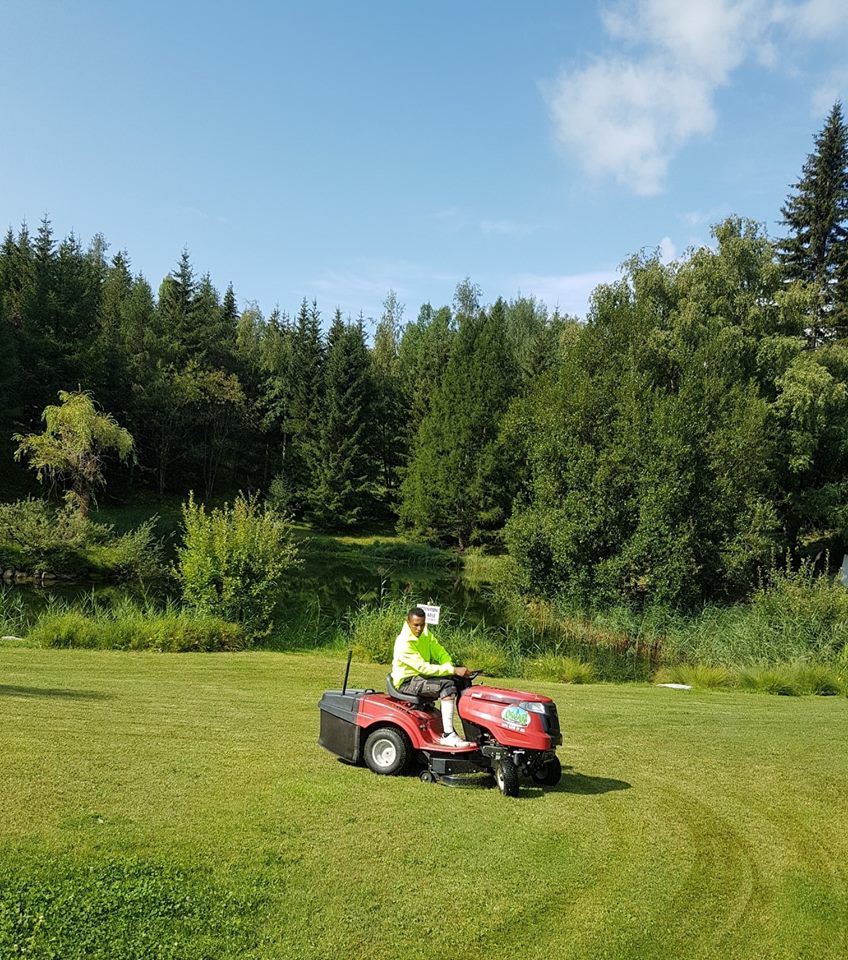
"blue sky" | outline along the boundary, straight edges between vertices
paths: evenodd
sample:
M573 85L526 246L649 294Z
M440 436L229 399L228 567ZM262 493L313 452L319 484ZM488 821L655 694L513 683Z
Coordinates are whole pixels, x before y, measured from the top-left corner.
M323 314L379 315L387 290L393 288L413 320L422 302L449 303L457 282L468 275L482 287L485 301L522 292L579 315L594 284L615 277L618 263L641 248L660 247L667 258L708 240L710 224L732 212L764 222L777 235L779 210L835 98L848 99L848 0L612 0L608 3L481 0L236 3L0 2L0 226L36 225L46 212L60 237L73 230L86 242L98 231L156 286L187 245L198 272L208 271L221 291L232 280L239 300L294 312L303 296L317 299Z

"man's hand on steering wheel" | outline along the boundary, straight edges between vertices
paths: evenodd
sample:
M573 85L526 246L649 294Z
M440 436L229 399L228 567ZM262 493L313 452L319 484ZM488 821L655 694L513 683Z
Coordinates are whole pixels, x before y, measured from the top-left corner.
M461 666L455 666L454 669L454 673L457 677L464 678L469 678L471 675L471 671L467 667Z

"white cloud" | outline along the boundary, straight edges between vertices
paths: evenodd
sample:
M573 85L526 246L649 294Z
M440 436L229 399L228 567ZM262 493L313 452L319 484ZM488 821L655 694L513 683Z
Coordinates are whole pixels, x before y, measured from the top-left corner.
M621 0L618 4L603 15L604 24L612 37L656 47L678 64L717 82L723 82L729 73L743 61L750 49L760 43L771 16L767 0L699 0L687 3L671 0Z
M659 243L659 253L660 259L663 264L668 264L677 259L677 251L675 245L669 236L664 236Z
M534 296L545 303L551 311L557 307L561 314L576 316L586 315L592 293L598 285L613 282L620 277L619 271L599 271L581 274L553 275L523 274L513 277L511 281L514 287L525 296Z
M723 220L731 213L731 209L728 204L724 203L704 210L700 210L690 211L683 214L683 219L689 227L711 226Z
M563 74L547 95L559 139L566 147L575 151L584 166L595 175L611 175L638 194L655 194L661 190L670 157L693 135L709 133L714 128L715 116L709 86L700 79L658 59L640 63L623 60L599 60L584 70Z
M426 291L436 288L452 287L458 281L454 275L438 271L425 264L407 260L374 258L358 260L338 269L328 268L307 282L308 297L317 296L321 301L320 306L326 320L337 305L345 315L357 316L361 310L367 318L378 317L382 311L382 302L389 290L394 290L402 303L415 303L422 289Z
M844 0L806 0L798 6L787 10L785 21L791 29L812 40L821 40L833 38L848 31L848 11Z
M655 194L662 189L671 158L693 137L710 135L716 124L715 93L741 64L752 57L764 64L777 62L777 52L769 32L781 18L783 7L772 0L700 0L686 4L676 0L620 0L601 15L608 35L623 46L636 48L639 56L624 56L621 52L597 58L584 67L566 69L555 82L543 86L560 143L593 175L611 176L640 195Z
M840 99L845 100L848 95L848 68L842 68L831 72L814 90L811 99L811 106L813 114L817 117L821 117L829 113L836 100Z

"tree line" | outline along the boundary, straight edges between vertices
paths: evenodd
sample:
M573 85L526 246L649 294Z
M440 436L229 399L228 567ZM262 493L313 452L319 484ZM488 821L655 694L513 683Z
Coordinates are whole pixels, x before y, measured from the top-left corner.
M372 331L362 317L323 317L315 300L265 317L255 303L240 310L232 285L221 296L208 274L197 276L186 250L155 293L122 251L110 256L100 235L84 248L74 235L57 242L46 217L36 232L8 230L0 251L0 434L7 487L24 482L12 458L12 434L30 432L61 389L85 390L135 437L136 460L112 470L120 488L213 494L241 489L260 491L287 512L333 528L389 517L419 537L462 547L501 539L510 547L526 589L593 600L694 602L742 595L782 555L843 546L848 498L848 134L839 103L835 104L781 212L787 235L775 245L757 225L735 216L714 229L715 243L668 265L655 253L641 253L625 263L620 281L597 288L585 323L560 315L527 296L484 305L480 289L466 278L449 306L424 305L411 323L391 291Z

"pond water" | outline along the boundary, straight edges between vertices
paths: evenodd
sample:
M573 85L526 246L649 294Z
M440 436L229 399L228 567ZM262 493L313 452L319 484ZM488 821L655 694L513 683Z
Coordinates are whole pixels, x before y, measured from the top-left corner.
M410 602L434 603L442 606L456 620L495 623L496 616L488 585L464 577L460 571L441 568L417 569L395 562L361 562L315 557L307 559L301 568L290 575L283 596L284 609L290 618L306 611L327 623L343 619L348 612L363 605L374 605L383 601L405 598ZM169 596L177 597L178 590L175 582L166 580L143 589L137 585L76 583L55 583L48 586L15 585L5 588L21 598L29 615L35 615L57 600L72 604L84 602L93 596L106 602L115 602L123 598L163 600Z

